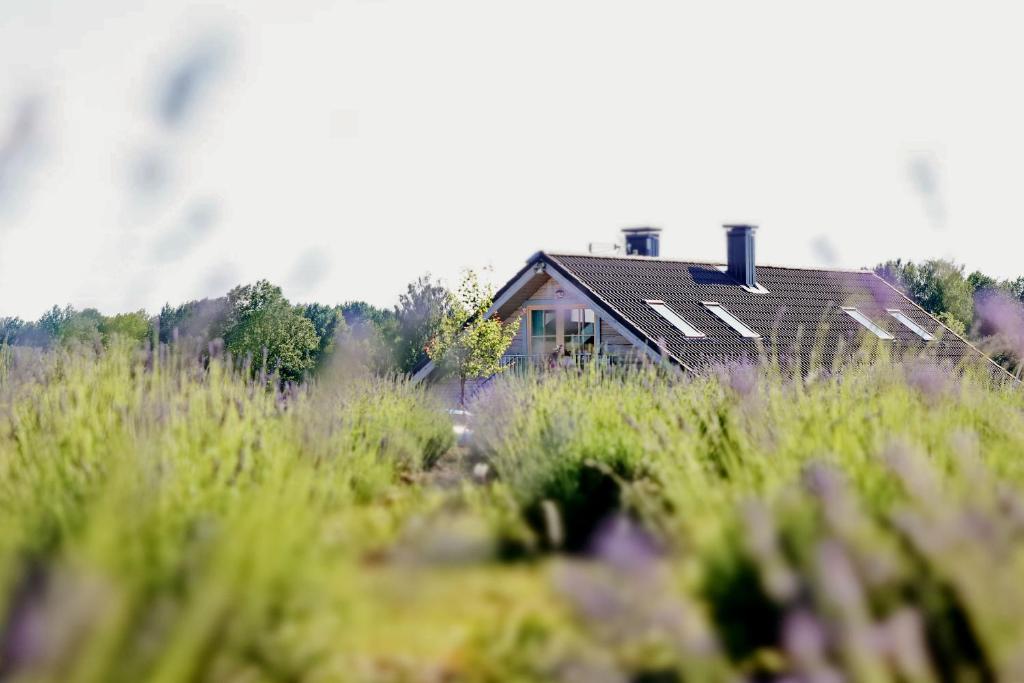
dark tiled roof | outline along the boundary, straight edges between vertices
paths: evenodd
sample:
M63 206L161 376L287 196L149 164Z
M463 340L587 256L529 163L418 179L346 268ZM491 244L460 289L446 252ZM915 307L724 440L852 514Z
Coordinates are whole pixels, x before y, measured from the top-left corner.
M798 353L806 361L817 338L822 360L829 363L840 348L856 348L867 330L840 309L844 306L855 307L896 338L888 344L894 357L902 357L909 348L940 360L958 362L971 355L984 360L983 356L871 271L818 270L767 266L757 266L757 281L768 293L755 293L745 290L718 265L665 259L541 253L540 257L593 296L618 318L618 322L653 346L663 339L668 351L679 361L690 368L758 356L758 340L744 338L705 308L701 302L717 302L762 337L761 344L770 349L775 343L781 357L795 358ZM662 300L707 337L689 339L646 305L646 300ZM938 339L927 343L886 312L897 308Z

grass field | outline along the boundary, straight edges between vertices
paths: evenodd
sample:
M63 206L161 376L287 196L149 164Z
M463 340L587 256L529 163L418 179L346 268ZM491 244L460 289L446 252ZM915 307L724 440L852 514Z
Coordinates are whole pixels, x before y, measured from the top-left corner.
M957 374L924 365L855 364L824 375L793 379L771 365L737 365L694 380L663 368L503 379L473 406L475 437L469 449L455 446L449 417L422 387L337 370L304 387L269 392L217 358L204 365L185 352L148 353L120 346L104 353L23 353L0 347L0 677L6 680L122 682L157 681L1020 681L1024 679L1024 404L1019 390L969 372Z

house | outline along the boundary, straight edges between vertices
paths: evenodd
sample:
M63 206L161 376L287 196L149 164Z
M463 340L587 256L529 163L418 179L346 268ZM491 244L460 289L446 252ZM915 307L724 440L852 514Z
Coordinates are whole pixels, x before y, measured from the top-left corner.
M777 353L783 363L808 362L812 356L828 365L838 355L858 347L865 337L877 339L896 360L911 353L954 364L971 358L993 365L986 357L872 271L755 265L755 225L726 225L726 263L709 263L660 258L660 229L636 228L624 230L623 253L603 254L535 253L515 276L497 292L487 316L522 317L519 331L501 363L517 370L538 366L629 363L645 357L655 361L667 361L695 374L714 364L757 359L761 353ZM418 380L429 376L434 368L429 362L413 376Z

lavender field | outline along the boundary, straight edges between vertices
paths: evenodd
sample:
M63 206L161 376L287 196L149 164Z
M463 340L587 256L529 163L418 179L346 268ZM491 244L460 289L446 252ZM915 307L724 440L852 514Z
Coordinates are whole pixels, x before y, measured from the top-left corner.
M472 439L456 444L451 418L426 389L337 368L300 387L234 370L225 357L115 345L102 352L0 348L0 679L23 681L580 681L1024 681L1024 401L1018 389L972 368L937 368L922 361L897 366L880 359L791 376L771 363L726 367L696 379L659 366L628 372L547 373L498 380L470 406Z

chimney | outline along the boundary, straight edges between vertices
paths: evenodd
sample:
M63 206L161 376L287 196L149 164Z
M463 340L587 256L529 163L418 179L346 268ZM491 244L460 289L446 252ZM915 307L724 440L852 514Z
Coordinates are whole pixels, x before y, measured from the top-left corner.
M738 225L725 225L727 241L727 273L747 288L757 288L755 264L755 232L758 226L737 224Z
M635 228L625 228L622 230L625 240L625 253L628 255L658 257L660 252L660 237L661 229L650 227L637 227Z

